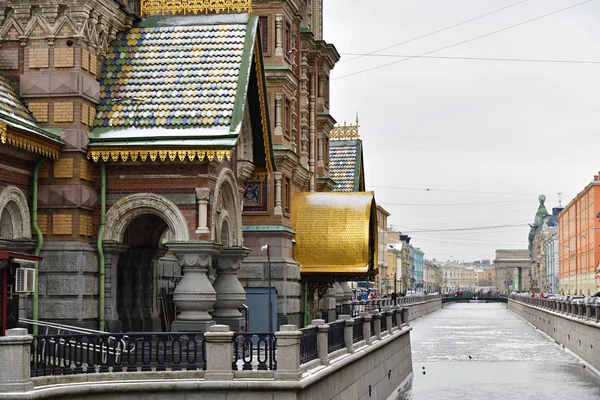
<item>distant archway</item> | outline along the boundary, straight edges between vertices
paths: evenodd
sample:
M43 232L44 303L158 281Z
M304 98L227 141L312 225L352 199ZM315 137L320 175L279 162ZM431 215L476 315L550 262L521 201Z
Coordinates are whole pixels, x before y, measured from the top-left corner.
M150 193L139 193L127 196L114 203L107 213L104 240L123 242L125 231L131 222L137 217L144 214L153 214L158 216L166 223L169 228L170 233L167 235L174 241L189 241L189 232L187 222L180 209L173 203L164 197Z
M233 173L230 169L226 168L221 171L218 178L213 196L213 203L211 225L211 239L227 247L242 246L243 242L242 229L241 202L236 179Z
M30 213L26 198L22 191L14 186L10 185L0 190L0 236L11 239L24 238L31 238L31 224Z

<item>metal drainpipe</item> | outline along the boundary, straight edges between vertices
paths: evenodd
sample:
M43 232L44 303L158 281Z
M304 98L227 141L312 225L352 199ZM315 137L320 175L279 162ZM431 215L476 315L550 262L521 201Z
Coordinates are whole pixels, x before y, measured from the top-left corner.
M104 255L102 246L105 227L106 207L106 171L104 162L100 159L101 182L100 205L100 224L98 233L97 244L99 271L99 330L104 332L105 328L105 270L105 266Z
M46 159L43 155L36 164L33 173L33 185L32 192L33 190L32 209L32 223L37 239L37 244L34 253L35 256L39 256L43 245L43 235L38 225L37 217L38 201L38 175L39 169ZM38 262L36 261L34 265L35 271L35 280L36 284L33 296L33 305L32 316L34 321L37 321L39 316L38 306L39 302L39 275ZM38 324L33 324L33 334L38 335Z

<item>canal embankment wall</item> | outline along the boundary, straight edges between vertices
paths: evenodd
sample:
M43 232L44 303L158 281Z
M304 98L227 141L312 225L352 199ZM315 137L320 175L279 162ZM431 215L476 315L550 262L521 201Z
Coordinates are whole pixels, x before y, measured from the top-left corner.
M518 316L527 321L550 337L557 343L563 346L578 356L593 367L596 371L600 371L600 323L596 317L598 309L587 311L583 305L581 313L577 310L576 306L564 304L554 300L544 300L513 297L508 299L508 309Z
M408 308L408 320L409 322L442 309L442 301L440 296L436 296L435 298L429 299L426 297L424 297L426 300L411 304L404 305L404 307ZM415 297L418 299L420 297Z

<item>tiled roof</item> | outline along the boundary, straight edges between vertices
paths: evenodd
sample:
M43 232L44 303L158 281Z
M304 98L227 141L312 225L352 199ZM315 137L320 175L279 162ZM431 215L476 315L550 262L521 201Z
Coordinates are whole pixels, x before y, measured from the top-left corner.
M239 77L250 72L242 70L247 26L247 19L241 23L217 23L213 20L196 17L178 17L175 21L180 23L169 26L163 23L158 26L136 27L120 34L113 43L102 69L100 85L100 102L97 108L94 133L110 131L122 128L138 128L139 132L131 131L134 136L146 136L145 131L156 128L170 129L183 128L202 128L203 134L211 136L230 133L238 85L243 83ZM184 131L169 131L176 136L185 136Z
M0 71L0 115L12 118L16 120L16 122L24 122L25 124L37 127L38 123L25 106L5 76Z
M337 141L330 141L329 168L330 178L334 180L335 184L333 192L348 192L359 191L359 182L360 166L362 161L362 157L359 140L351 140Z

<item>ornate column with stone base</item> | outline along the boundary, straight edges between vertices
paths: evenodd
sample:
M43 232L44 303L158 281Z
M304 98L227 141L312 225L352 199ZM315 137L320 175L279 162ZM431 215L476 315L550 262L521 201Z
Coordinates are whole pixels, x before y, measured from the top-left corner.
M212 285L216 291L216 300L212 314L215 321L219 324L228 325L231 331L238 332L243 328L243 320L242 315L239 310L245 302L246 297L244 288L239 281L237 276L243 260L251 251L243 247L232 247L228 248L223 248L219 254L213 261L213 265L218 272L218 276Z
M119 258L122 253L126 252L129 246L122 243L108 241L103 243L103 250L105 257L105 330L108 332L122 332L122 324L118 312L118 305L117 301L118 295L118 276L117 272Z
M177 309L180 313L172 325L172 330L176 332L196 332L200 331L207 332L209 327L215 323L209 313L216 300L216 293L207 276L207 271L213 260L219 253L222 246L212 242L204 241L188 241L186 242L171 242L166 244L169 249L174 252L182 269L183 277L173 292L173 299Z

